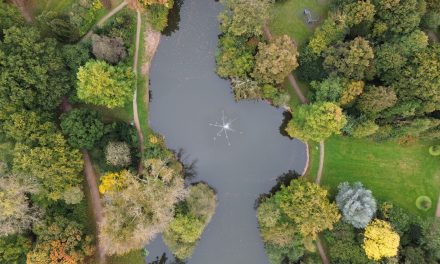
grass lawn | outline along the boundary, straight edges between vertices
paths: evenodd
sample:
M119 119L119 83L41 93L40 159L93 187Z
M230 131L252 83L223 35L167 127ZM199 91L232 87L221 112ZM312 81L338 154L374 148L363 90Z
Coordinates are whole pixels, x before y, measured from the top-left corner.
M406 146L400 145L395 142L385 142L377 143L372 141L338 137L333 137L326 141L324 173L321 185L330 187L332 194L335 194L338 184L344 181L352 182L361 181L365 186L373 191L373 195L378 199L392 201L413 213L422 216L434 216L435 210L440 189L440 158L429 155L428 151L429 143L414 143ZM431 209L426 212L417 209L415 204L416 198L421 195L425 195L431 198L433 204ZM317 163L319 153L316 149L313 153L313 163ZM316 172L312 176L316 176Z
M147 95L148 89L148 76L142 76L141 70L143 63L147 60L145 52L145 37L144 35L146 22L146 18L143 14L141 17L142 21L141 26L141 33L139 46L138 63L138 68L136 69L138 73L137 82L137 103L139 120L142 132L144 136L144 139L147 139L147 135L149 134L148 119L148 93Z
M321 21L326 18L326 14L328 10L328 0L286 0L274 4L271 15L271 19L269 24L271 31L274 35L280 35L287 34L297 42L300 46L306 43L307 40L313 32L315 24L312 26L307 24L306 19L303 13L305 8L311 10L313 19L318 19Z

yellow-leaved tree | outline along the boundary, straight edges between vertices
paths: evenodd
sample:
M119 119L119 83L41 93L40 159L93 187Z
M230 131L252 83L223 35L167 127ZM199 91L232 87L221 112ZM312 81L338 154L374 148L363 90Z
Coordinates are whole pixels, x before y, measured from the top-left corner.
M375 219L366 227L364 235L364 243L363 247L368 258L372 259L377 261L384 257L392 257L397 255L400 241L400 238L397 232L394 231L389 223L383 220Z

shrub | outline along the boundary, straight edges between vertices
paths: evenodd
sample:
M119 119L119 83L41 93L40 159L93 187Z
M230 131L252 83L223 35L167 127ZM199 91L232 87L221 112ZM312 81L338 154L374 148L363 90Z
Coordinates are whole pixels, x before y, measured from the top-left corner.
M429 149L429 154L433 156L440 156L440 145L433 145L435 146L430 146Z
M123 167L127 166L131 163L131 159L130 148L127 143L123 142L109 142L107 145L105 152L106 159L107 163L114 166L118 166Z
M123 60L127 55L126 49L125 49L123 41L121 38L112 38L105 36L101 36L94 34L92 37L92 51L95 57L99 60L103 60L111 64L115 64Z
M167 27L168 23L168 14L171 7L168 7L162 4L152 4L148 6L148 19L152 27L157 31L162 31Z
M432 204L432 203L431 199L427 196L419 196L416 200L416 207L421 210L426 211L427 211L431 208Z
M371 191L364 188L362 183L358 182L354 183L351 187L348 182L342 182L338 187L339 191L336 197L336 202L343 215L343 220L357 228L362 228L366 227L371 220L375 213L377 208L376 202L373 196Z

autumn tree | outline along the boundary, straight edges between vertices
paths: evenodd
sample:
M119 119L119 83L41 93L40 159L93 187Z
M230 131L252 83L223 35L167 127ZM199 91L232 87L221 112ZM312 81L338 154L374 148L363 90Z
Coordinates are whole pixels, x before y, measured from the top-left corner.
M20 182L15 175L6 176L0 175L0 236L7 236L26 232L30 229L32 224L37 223L41 215L41 210L37 207L31 204L29 200L29 195L36 192L37 188L29 183Z
M68 143L73 147L79 149L92 149L98 140L100 140L104 133L104 125L98 112L92 110L84 109L75 109L71 111L62 115L61 118L61 124L60 124L62 131L68 138Z
M130 68L121 66L113 66L101 61L89 61L84 66L80 67L77 76L78 84L77 94L79 98L85 102L110 108L121 107L131 100L133 95L134 83L134 74Z
M372 195L371 191L364 188L362 183L358 182L354 183L351 187L348 182L342 182L338 187L338 193L336 197L336 202L343 215L343 220L351 224L357 228L362 228L366 227L373 217L377 209L376 201Z
M145 161L144 168L145 168L143 177L139 177L129 173L125 173L126 186L116 191L105 191L103 199L104 204L103 213L103 220L99 228L102 244L107 254L112 255L116 254L121 255L135 249L141 249L159 233L163 232L173 217L175 204L184 197L184 184L182 176L171 167L168 161L154 159Z
M364 91L365 84L364 81L350 81L352 82L348 83L344 90L342 91L340 101L339 101L341 106L345 107L345 106L349 105L358 98L358 96L362 94Z
M220 37L218 51L216 57L216 70L219 76L226 78L244 78L251 72L254 67L254 58L253 53L255 48L250 47L246 42L246 38L242 37L236 37L229 33L224 35Z
M388 108L393 106L397 101L397 97L393 89L389 87L379 86L378 87L374 86L369 86L366 92L360 96L357 106L362 112L369 114L376 114Z
M400 237L393 229L391 225L387 222L379 219L375 219L365 228L364 239L363 247L368 258L373 260L378 261L385 257L393 257L397 255L400 241Z
M32 27L12 27L4 31L4 37L0 44L0 70L1 74L0 83L0 105L3 115L16 111L13 109L31 109L52 110L58 106L62 98L70 89L63 61L55 40L51 39L45 39L41 36L39 31Z
M368 0L366 1L356 1L352 3L343 6L343 13L346 17L346 22L348 26L358 25L359 24L365 21L371 22L373 19L375 12L375 6Z
M357 37L352 41L338 44L329 48L324 55L325 58L323 63L324 67L329 73L341 75L349 79L362 80L367 77L370 73L373 63L374 54L369 42L361 37Z
M93 237L84 232L84 227L73 220L71 220L61 216L54 216L56 217L47 219L33 228L34 233L37 235L37 240L33 250L27 254L27 263L37 264L58 263L84 263L94 255Z
M126 49L123 42L122 38L113 38L105 36L101 36L94 34L92 37L92 52L96 58L96 59L105 61L112 64L115 64L119 62L124 59L127 55Z
M120 167L128 166L131 162L131 155L130 148L126 142L116 142L112 141L107 144L105 151L106 162L111 165L116 166L122 166Z
M278 84L282 83L289 74L298 66L297 57L298 54L296 46L292 40L286 35L281 36L283 37L277 37L270 44L260 43L258 47L258 52L256 56L256 64L254 69L253 76L259 81L263 83L274 83Z
M329 137L333 134L338 134L347 121L345 116L342 111L342 109L333 103L326 102L324 103L317 103L310 105L304 105L298 108L292 119L288 124L286 130L290 136L306 141L310 140L319 141L323 140Z
M231 33L235 36L244 36L248 37L253 36L258 36L262 34L262 26L269 17L269 0L222 0L223 5L225 6L225 10L219 16L222 31Z

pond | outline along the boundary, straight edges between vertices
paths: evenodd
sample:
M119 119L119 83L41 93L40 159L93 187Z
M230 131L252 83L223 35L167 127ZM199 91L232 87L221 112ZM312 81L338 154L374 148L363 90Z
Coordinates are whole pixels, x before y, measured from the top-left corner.
M175 150L183 149L189 161L195 160L197 175L192 181L205 181L217 191L218 205L215 215L205 231L188 264L248 264L264 264L268 263L259 233L254 203L260 194L268 192L275 184L277 177L290 170L302 172L306 162L305 144L297 140L292 140L280 134L279 129L283 121L283 110L275 108L264 102L247 101L236 103L232 94L229 82L218 77L215 72L215 55L219 31L217 17L222 8L221 4L212 0L185 0L181 7L180 28L168 36L163 36L160 45L153 62L150 75L152 98L150 106L150 127L164 136L168 147ZM168 254L168 263L172 263L173 259L167 250L160 236L147 247L150 254L147 259L149 263L164 253ZM221 122L222 112L230 119L234 119L228 134L230 146L224 135L216 136L220 128L208 125Z

